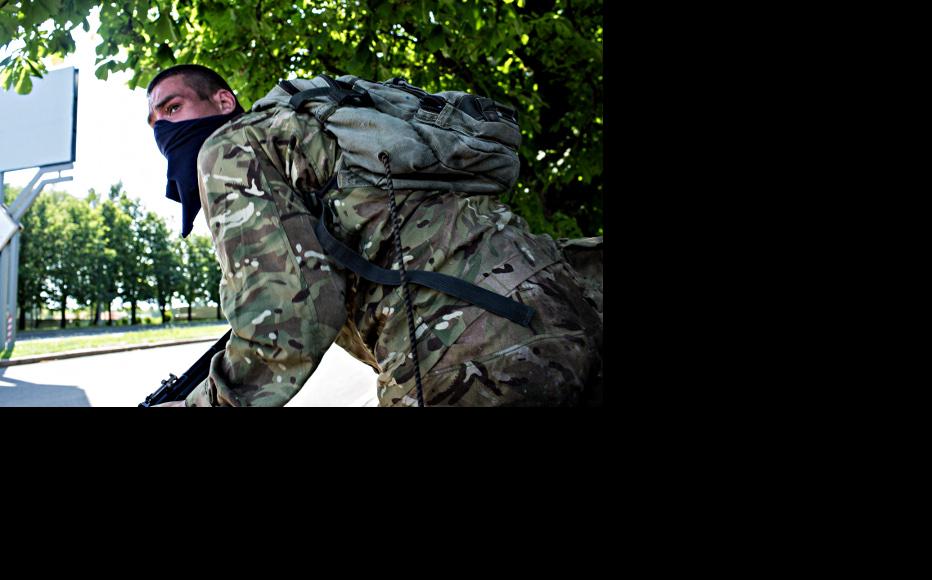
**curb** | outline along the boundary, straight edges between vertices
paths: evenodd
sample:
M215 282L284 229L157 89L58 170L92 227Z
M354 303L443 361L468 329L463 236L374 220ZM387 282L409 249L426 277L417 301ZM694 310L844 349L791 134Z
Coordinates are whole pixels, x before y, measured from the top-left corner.
M147 344L127 345L69 351L40 355L25 356L12 359L6 359L0 360L0 367L28 364L47 361L114 353L132 350L136 350L203 342L217 342L217 336L208 338L188 339Z

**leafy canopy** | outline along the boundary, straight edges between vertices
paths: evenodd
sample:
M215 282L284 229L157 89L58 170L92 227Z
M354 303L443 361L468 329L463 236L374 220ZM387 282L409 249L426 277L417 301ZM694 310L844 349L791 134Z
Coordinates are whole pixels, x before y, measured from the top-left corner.
M602 234L603 17L601 0L329 0L113 0L0 0L0 46L16 39L23 44L0 62L0 84L23 93L31 90L31 76L44 73L43 58L66 55L75 49L70 33L77 25L88 29L91 9L99 10L101 43L97 46L98 78L123 69L135 71L129 87L145 87L159 70L176 63L199 63L215 69L227 79L246 108L282 78L352 74L375 81L399 76L429 91L464 90L493 98L518 110L523 133L521 179L512 193L505 197L535 230L564 236Z

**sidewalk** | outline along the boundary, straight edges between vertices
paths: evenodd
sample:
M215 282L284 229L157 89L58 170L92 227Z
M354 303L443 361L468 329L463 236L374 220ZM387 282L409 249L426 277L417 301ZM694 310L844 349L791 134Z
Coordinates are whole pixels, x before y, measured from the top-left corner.
M25 356L8 359L0 359L0 367L4 367L36 363L45 361L66 359L121 352L126 351L180 345L201 342L216 342L219 337L184 339L145 344L123 345L102 347L36 355Z

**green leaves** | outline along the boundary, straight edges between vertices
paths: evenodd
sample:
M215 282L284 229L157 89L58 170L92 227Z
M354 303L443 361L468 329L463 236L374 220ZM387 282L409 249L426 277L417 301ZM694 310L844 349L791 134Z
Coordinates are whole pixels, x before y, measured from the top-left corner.
M168 67L176 63L174 53L168 44L161 44L156 53L156 59L160 67L163 68Z
M157 40L164 42L169 41L175 42L178 40L173 23L170 17L166 12L162 12L157 21L155 29L157 34Z
M92 5L99 5L103 41L97 48L99 78L107 78L108 72L129 68L136 72L129 84L142 87L160 70L175 63L194 62L214 68L230 82L244 106L263 96L281 77L353 74L378 81L399 75L430 91L464 90L482 94L518 109L523 139L521 181L530 191L522 197L522 210L541 218L532 222L539 231L565 232L572 228L556 213L577 220L582 232L593 235L602 225L590 208L600 206L602 187L602 124L595 120L603 116L602 0L560 0L527 4L522 0L437 0L433 2L405 0L341 0L234 2L215 0L121 0L117 2L94 0L44 0L14 8L12 3L0 11L0 29L26 43L19 54L41 65L43 55L62 55L74 49L63 29L67 21L84 22ZM27 63L17 57L0 64L0 82L28 91L28 79L22 76ZM572 152L559 167L536 159L537 151L544 150L558 156L568 149ZM56 26L51 32L38 32L38 27L50 17ZM111 63L122 47L127 51L127 63Z
M114 63L111 61L102 64L95 69L95 75L98 79L103 80L107 80L109 77L109 73L112 69Z
M439 25L432 26L424 43L424 45L429 52L434 52L442 50L447 45L447 35L443 27Z
M27 68L21 66L15 86L16 92L20 94L28 94L32 89L32 82L31 77Z

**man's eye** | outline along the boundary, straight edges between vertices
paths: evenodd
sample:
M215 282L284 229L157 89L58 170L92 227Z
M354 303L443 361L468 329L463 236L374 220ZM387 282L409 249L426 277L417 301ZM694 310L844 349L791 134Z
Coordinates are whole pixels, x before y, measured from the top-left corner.
M166 107L167 112L170 114L174 113L176 111L181 107L177 104L173 104Z

